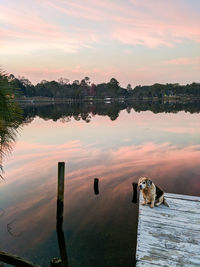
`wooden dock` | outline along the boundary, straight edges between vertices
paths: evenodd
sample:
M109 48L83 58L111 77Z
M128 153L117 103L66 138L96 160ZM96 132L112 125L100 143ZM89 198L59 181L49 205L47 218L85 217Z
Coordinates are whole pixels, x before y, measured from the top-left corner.
M179 267L200 266L200 197L182 195L172 194L165 194L167 202L169 203L169 208L163 205L152 209L148 206L139 205L138 235L137 238L136 267L142 267L140 266L150 267L157 266L170 267L177 266ZM142 194L140 194L140 203L142 200Z

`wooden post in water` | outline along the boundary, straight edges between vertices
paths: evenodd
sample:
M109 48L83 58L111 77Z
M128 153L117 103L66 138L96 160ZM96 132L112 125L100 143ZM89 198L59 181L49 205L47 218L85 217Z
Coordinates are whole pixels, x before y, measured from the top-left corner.
M62 226L63 221L63 217L64 197L64 181L65 167L65 163L63 162L59 162L58 165L58 180L57 197L57 226L58 224Z
M66 248L65 239L64 233L62 228L63 227L57 224L57 234L58 242L60 253L61 258L62 262L61 266L64 267L69 267L68 260L67 252ZM57 266L56 264L55 267ZM59 264L58 267L60 266Z
M51 260L51 264L50 267L62 267L62 260L58 258L54 258Z
M97 196L99 193L99 179L98 178L94 178L94 192Z
M138 202L137 199L137 190L138 184L136 183L132 183L133 189L133 194L132 203L137 203Z
M65 163L63 162L59 162L58 165L58 181L57 200L57 223L56 227L57 233L58 243L60 252L61 260L57 259L52 263L51 261L51 264L55 264L50 267L60 267L60 266L64 267L68 267L68 260L66 248L65 239L64 233L62 227L63 220L64 200L64 185L65 167Z

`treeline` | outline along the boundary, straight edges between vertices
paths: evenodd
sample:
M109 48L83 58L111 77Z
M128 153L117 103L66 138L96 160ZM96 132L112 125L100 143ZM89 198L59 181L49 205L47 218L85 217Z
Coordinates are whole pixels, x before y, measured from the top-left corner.
M20 90L21 96L30 97L34 97L38 96L41 97L60 98L83 99L86 97L93 97L102 98L109 97L113 98L121 96L126 97L128 96L128 90L121 88L118 81L114 77L107 83L103 83L95 85L95 84L91 82L89 77L86 77L80 81L75 79L72 83L69 83L69 80L65 78L61 78L57 81L49 81L43 80L39 83L34 86L29 80L23 77L16 78L13 74L8 76L8 81L14 86Z
M151 86L137 86L134 88L133 95L135 96L139 99L148 98L154 98L173 97L177 96L182 97L186 96L193 97L200 97L200 83L194 83L185 85L175 84L159 84L157 83Z
M87 97L95 98L99 99L112 98L135 98L139 99L152 98L175 97L179 96L200 97L200 83L194 83L185 85L175 84L156 84L149 86L142 86L140 85L133 88L129 83L126 88L122 88L119 83L115 78L111 78L108 83L103 83L97 84L91 83L90 78L86 77L80 81L75 79L71 84L67 78L61 78L56 81L49 81L43 80L39 83L34 86L27 78L21 77L16 78L13 74L7 76L8 82L12 84L16 88L18 88L22 97L42 97L76 99L83 99Z

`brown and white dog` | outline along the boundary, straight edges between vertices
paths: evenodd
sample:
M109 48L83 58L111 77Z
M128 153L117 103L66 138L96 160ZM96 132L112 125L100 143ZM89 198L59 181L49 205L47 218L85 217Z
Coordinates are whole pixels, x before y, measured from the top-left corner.
M164 196L164 192L153 183L149 178L145 177L140 177L138 183L139 188L142 192L143 198L144 199L143 203L140 204L144 205L149 204L152 209L154 206L158 206L163 203L165 206L169 207L168 203L166 201Z

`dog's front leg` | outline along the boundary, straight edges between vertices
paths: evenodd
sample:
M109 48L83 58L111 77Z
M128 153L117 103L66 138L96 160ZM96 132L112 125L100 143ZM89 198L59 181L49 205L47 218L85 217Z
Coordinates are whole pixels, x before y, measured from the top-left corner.
M140 204L145 205L147 204L147 200L146 195L142 190L143 202Z
M140 204L144 205L148 204L147 203L146 197L145 199L143 196L143 202Z
M150 206L152 208L154 208L155 201L155 197L153 198L152 198Z

